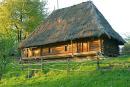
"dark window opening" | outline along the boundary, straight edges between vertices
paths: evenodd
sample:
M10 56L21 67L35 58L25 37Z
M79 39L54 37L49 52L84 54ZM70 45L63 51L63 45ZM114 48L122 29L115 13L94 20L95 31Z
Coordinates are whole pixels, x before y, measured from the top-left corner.
M26 56L29 57L28 53L29 53L27 48Z
M48 51L48 53L51 53L51 48L49 48Z
M65 49L65 51L68 51L68 48L67 50L68 46L66 44Z

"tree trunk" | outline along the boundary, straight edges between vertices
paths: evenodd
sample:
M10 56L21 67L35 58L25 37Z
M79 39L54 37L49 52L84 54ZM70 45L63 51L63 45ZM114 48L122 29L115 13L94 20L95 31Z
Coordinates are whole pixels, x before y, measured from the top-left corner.
M3 74L1 72L0 74L0 82L2 79Z

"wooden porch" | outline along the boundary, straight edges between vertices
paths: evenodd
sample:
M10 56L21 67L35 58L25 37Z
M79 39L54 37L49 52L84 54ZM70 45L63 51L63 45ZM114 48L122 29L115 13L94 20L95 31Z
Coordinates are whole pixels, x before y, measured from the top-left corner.
M24 60L28 60L31 59L29 60L34 59L41 59L41 58L45 60L58 59L72 58L77 57L85 57L83 58L88 57L93 57L97 56L98 52L96 51L92 51L88 52L84 52L78 53L73 53L61 54L49 55L43 56L29 57L25 57L21 58Z

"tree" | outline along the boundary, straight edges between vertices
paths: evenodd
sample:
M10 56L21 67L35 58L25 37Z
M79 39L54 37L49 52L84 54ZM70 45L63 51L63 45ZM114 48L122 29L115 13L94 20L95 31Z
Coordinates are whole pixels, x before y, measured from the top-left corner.
M0 80L1 80L3 75L6 71L6 67L9 62L9 61L11 58L11 54L9 53L13 50L11 50L15 45L13 35L14 35L13 32L9 31L11 30L6 30L6 26L3 30L4 24L1 28L0 26Z
M37 0L3 0L0 4L0 26L2 26L2 29L5 29L6 26L6 30L12 30L10 31L14 32L14 37L17 41L14 42L17 43L17 46L20 41L21 43L21 40L25 39L28 35L30 33L42 22L43 22L46 17L47 13L46 14L46 9L45 7L46 3L45 1ZM4 28L3 26L4 24Z
M15 45L15 34L13 30L11 28L10 30L8 26L10 26L11 22L10 20L5 20L9 18L10 13L8 9L4 8L4 6L2 3L0 6L0 80L1 80L3 75L6 71L6 67L9 62L10 58L11 60L10 55L11 50Z
M44 20L46 16L45 7L45 1L41 2L41 0L2 0L4 1L0 2L0 81L2 77L6 70L6 67L9 62L11 58L11 52L13 51L12 49L17 47L19 42L26 37L27 34L25 33L31 33L36 27L38 25Z
M7 17L3 20L7 20L11 22L10 23L9 28L15 30L16 33L17 31L17 38L19 42L23 39L27 37L27 35L33 31L45 18L47 14L46 12L46 8L45 7L46 3L45 1L37 0L4 0L3 3L2 7L5 9L6 9L6 10L8 17Z
M122 53L126 55L129 55L130 53L130 35L127 35L126 42L123 48L122 49Z
M11 47L11 42L10 42L6 39L2 38L1 36L0 39L0 81L4 72L5 73L6 66L9 62L9 58L7 57L9 57L9 53L11 48L10 45ZM7 42L8 41L8 44Z

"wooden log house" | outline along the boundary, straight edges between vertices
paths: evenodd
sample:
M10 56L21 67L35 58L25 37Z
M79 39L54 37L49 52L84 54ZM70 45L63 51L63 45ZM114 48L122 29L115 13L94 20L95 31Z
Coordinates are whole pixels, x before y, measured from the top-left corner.
M80 57L85 56L94 55L98 52L101 52L103 55L108 56L118 56L119 54L119 45L123 45L125 42L122 38L118 33L114 31L108 22L96 7L91 1L87 1L89 2L84 2L80 4L69 7L56 10L52 12L45 21L44 23L39 26L38 27L33 33L28 36L28 38L21 42L20 47L22 54L22 58L39 58L43 57L48 58L60 58L74 56Z

